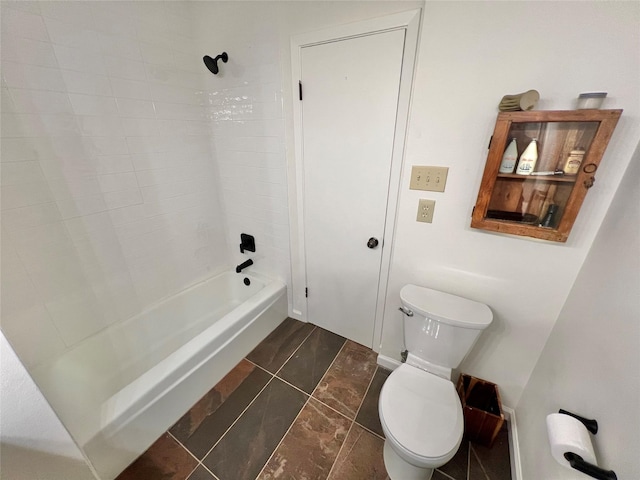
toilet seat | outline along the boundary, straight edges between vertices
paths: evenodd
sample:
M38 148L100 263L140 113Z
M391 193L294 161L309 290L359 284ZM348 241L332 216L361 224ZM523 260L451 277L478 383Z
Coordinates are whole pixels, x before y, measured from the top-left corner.
M464 424L461 403L452 382L407 364L402 364L387 378L380 395L379 405L381 422L386 437L395 444L398 453L408 462L417 466L442 465L452 458L458 449L462 439Z

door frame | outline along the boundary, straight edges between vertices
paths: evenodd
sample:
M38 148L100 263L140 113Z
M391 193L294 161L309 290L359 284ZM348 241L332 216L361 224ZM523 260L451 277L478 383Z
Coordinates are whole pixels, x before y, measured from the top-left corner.
M382 331L382 322L391 261L403 163L409 116L411 96L417 53L421 8L358 22L328 28L291 37L291 90L294 144L294 155L288 162L290 251L291 255L291 316L303 321L307 321L306 277L306 262L304 218L304 174L302 128L302 106L299 98L298 83L302 76L301 56L303 48L352 38L402 29L406 31L397 108L384 232L384 238L378 287L373 339L373 351L380 351Z

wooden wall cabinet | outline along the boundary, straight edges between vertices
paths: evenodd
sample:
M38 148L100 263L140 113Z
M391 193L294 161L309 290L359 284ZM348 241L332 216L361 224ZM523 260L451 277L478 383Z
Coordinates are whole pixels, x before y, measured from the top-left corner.
M573 111L536 111L500 113L497 119L479 192L472 216L471 227L486 230L559 242L566 242L588 190L594 185L596 172L622 110L577 110ZM538 158L532 174L499 173L503 155L513 138L517 141L518 159L532 140L537 139ZM569 155L575 154L585 151L576 174L559 173L564 172ZM551 204L555 212L547 226L541 226ZM557 173L549 175L539 175L546 172Z

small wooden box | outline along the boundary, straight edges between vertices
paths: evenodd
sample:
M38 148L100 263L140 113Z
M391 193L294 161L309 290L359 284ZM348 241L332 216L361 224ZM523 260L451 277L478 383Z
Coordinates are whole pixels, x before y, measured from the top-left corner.
M461 373L457 385L457 391L460 397L463 409L464 419L464 436L469 440L486 446L491 447L504 422L504 416L498 386L493 383Z

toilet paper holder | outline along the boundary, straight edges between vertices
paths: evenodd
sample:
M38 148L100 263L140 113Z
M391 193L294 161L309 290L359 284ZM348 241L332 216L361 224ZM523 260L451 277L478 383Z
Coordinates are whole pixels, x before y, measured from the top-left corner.
M602 469L596 465L587 462L580 456L572 452L565 452L564 457L569 463L571 467L587 475L600 480L617 480L617 477L614 471ZM587 419L571 412L561 409L560 408L559 413L571 416L583 423L589 432L595 435L598 431L598 422L594 419Z

